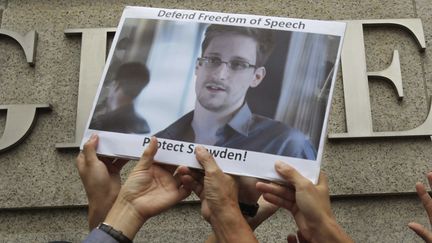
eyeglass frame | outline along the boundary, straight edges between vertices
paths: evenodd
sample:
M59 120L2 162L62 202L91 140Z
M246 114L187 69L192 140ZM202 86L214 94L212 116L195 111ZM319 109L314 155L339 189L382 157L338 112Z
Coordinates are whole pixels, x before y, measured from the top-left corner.
M201 66L201 62L203 62L205 66L206 63L209 64L209 59L212 58L218 59L220 63L217 66L211 67L208 68L216 68L223 64L223 63L226 64L229 69L233 71L241 71L251 68L257 69L258 68L257 65L254 65L249 63L245 61L238 60L230 61L223 61L218 57L200 57L196 59ZM247 66L247 67L240 69L236 69L232 68L232 62L240 62L248 65Z

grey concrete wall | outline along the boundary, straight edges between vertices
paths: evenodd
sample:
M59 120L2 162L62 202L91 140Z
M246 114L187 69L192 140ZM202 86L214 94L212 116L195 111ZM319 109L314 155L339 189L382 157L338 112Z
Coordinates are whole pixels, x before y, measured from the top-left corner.
M407 223L416 220L421 223L427 224L427 217L419 201L413 196L388 196L373 198L368 197L364 198L359 197L348 199L337 199L332 202L334 211L338 221L353 238L357 242L369 242L373 243L380 242L422 242L415 234L408 229ZM64 240L72 242L80 242L88 233L86 226L86 208L70 208L68 209L41 209L0 211L0 239L4 242L45 242L57 240ZM138 233L135 242L161 242L165 243L190 242L203 242L211 230L209 226L201 217L199 213L200 209L198 203L180 205L164 213L149 220ZM255 230L256 234L260 242L286 242L287 235L296 231L295 226L287 211L280 210Z
M32 133L17 147L0 155L0 237L10 242L45 242L49 240L66 240L77 241L86 235L85 210L86 198L74 165L75 151L57 151L54 144L73 141L77 100L80 54L80 37L65 37L64 30L70 28L99 28L116 26L125 5L191 9L302 18L338 20L369 19L422 18L428 48L425 53L420 53L414 41L407 32L391 27L365 28L365 41L368 71L379 71L390 65L393 49L399 49L405 97L403 101L398 102L394 91L390 85L380 80L371 80L369 84L373 123L375 131L390 131L414 128L423 122L428 112L432 77L432 59L429 46L432 39L432 5L430 0L308 1L153 1L12 1L0 0L0 28L22 33L35 29L39 33L35 67L30 67L25 61L24 53L13 40L0 36L0 104L26 104L49 103L53 105L53 111L40 113ZM339 221L358 242L417 242L415 237L405 226L411 219L427 223L425 215L418 201L413 194L415 181L424 181L424 173L431 169L430 156L432 148L430 138L397 138L332 141L326 141L323 168L329 176L331 193L336 196L356 195L355 199L339 198L333 204ZM138 240L152 242L200 242L210 229L200 217L198 203L179 206L150 221L140 233ZM285 213L281 211L256 231L262 242L282 242L293 225ZM329 125L329 133L338 133L346 131L342 80L338 75ZM0 132L5 128L6 112L0 112ZM61 206L65 209L52 209Z

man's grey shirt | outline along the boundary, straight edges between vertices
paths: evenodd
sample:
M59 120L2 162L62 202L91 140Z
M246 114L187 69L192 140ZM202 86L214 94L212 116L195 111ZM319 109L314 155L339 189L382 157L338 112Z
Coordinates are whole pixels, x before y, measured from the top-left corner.
M217 141L214 146L225 147L272 154L307 159L316 160L316 150L303 133L280 122L258 115L252 113L246 102L227 124L222 128L217 131ZM165 129L155 134L156 137L182 141L187 142L194 142L195 138L194 132L192 127L193 111L192 111L182 117Z

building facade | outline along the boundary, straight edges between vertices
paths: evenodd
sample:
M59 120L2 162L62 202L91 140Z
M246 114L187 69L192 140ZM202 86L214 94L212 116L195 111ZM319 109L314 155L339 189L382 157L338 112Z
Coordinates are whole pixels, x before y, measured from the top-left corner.
M44 242L60 240L78 242L87 236L87 199L74 163L78 150L74 147L80 133L80 104L87 101L85 80L99 78L101 67L91 63L101 63L96 59L105 56L124 7L128 5L167 8L175 8L313 19L348 21L350 27L345 50L335 87L322 167L329 177L332 206L338 221L356 242L423 242L406 226L412 220L429 226L427 216L415 193L414 185L418 181L426 183L425 173L431 170L432 128L429 124L432 86L432 56L429 50L432 39L432 4L430 0L382 0L360 1L356 0L244 1L62 1L0 0L0 131L5 131L0 139L0 242ZM200 205L196 198L190 198L185 202L147 222L138 234L135 242L202 242L211 229L200 215ZM255 231L260 242L285 242L288 234L296 231L294 222L286 211L280 210ZM28 134L12 144L6 144L6 135L19 133L8 131L7 120L13 118L20 123L31 116L32 111L37 113ZM133 162L126 166L123 176L134 166ZM355 85L364 80L360 88Z

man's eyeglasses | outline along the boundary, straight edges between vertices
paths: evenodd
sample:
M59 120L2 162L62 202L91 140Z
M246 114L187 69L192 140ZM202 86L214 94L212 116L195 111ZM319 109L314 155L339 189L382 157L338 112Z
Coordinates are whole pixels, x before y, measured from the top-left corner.
M232 70L235 71L239 71L244 70L250 68L256 68L256 65L253 65L247 62L239 60L226 61L222 61L219 57L204 57L200 58L197 58L198 63L199 65L203 65L207 68L217 68L224 63L225 64Z

